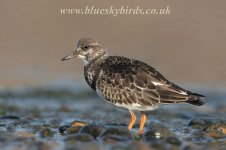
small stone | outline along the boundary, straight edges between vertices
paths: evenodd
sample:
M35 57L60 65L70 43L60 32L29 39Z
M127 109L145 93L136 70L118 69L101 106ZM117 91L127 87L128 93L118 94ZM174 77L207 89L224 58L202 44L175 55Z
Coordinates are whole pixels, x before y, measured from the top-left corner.
M91 135L83 133L77 133L79 134L75 134L67 136L64 140L66 144L70 144L70 145L74 144L78 142L89 142L94 141L94 139Z
M47 128L46 128L42 130L41 130L39 134L41 138L53 137L54 135L53 131L51 129Z
M94 142L90 141L92 142L84 142L69 144L65 144L65 150L104 150L107 149L103 147L105 146L99 144L98 142Z
M96 139L104 129L104 127L99 125L91 124L84 126L80 131L80 133L86 133L91 135Z
M129 139L125 137L118 135L116 135L112 134L114 135L109 134L107 135L102 137L101 140L102 141L109 144L115 144L120 142L123 143L128 143L132 142L131 139Z
M197 127L197 126L204 127L213 122L209 119L205 118L195 118L191 120L188 124L188 126L192 126Z
M126 149L131 150L153 150L153 148L149 147L150 146L146 143L136 142L134 142L130 144Z
M121 128L112 127L108 128L101 133L99 137L101 139L108 135L114 135L123 137L128 139L133 140L133 136L132 135L128 129L122 128Z
M188 141L203 142L207 139L209 139L209 138L205 132L201 131L194 131L191 135L191 137L189 138L185 138L184 140Z
M144 135L144 137L146 141L150 141L151 139L151 141L157 139L161 139L166 138L171 136L175 136L174 135L167 127L160 125L153 125Z
M172 146L170 147L177 146L181 145L181 142L176 136L170 129L164 126L156 124L154 124L144 135L144 137L145 141L151 144L151 146L156 148L157 149L164 149L164 147L163 145L169 144Z
M210 130L212 131L207 131L206 134L211 137L217 139L225 138L226 137L225 134L222 133L218 131Z
M60 143L58 143L54 141L47 141L49 142L45 141L39 141L37 142L32 142L35 144L34 147L35 148L28 147L28 150L34 149L43 150L57 150L62 149Z
M8 124L7 129L8 132L15 132L17 128L16 126L12 124Z
M45 128L41 125L32 125L31 128L33 133L36 133Z
M166 141L171 144L176 145L181 145L182 142L176 137L172 136L174 137L170 137L166 138Z
M128 129L122 128L110 127L112 128L109 128L105 130L100 134L99 139L105 143L112 144L121 143L128 144L132 142L133 141L133 137L132 135Z
M68 127L70 128L66 129L65 133L68 134L74 134L79 132L79 130L83 127L79 126L71 126L73 127Z
M73 121L71 124L71 126L78 126L82 127L90 123L82 121Z
M220 121L220 122L213 123L206 127L203 131L208 135L211 137L218 139L226 137L226 123L224 121Z
M19 120L21 118L17 116L13 116L9 115L8 116L4 116L0 117L0 119L14 119Z
M225 134L226 134L226 123L224 121L220 121L220 122L213 123L208 126L203 130L205 131L216 130L221 132Z
M63 134L67 129L71 127L72 126L66 125L62 125L64 126L59 127L58 131L59 129L59 133Z
M45 124L47 123L43 124L43 127L50 128L51 126L51 124Z
M59 128L62 121L63 120L57 119L51 119L53 120L49 120L49 124L51 124L51 128Z
M9 124L15 125L13 126L27 127L30 123L31 122L25 119L19 119L21 120L17 120Z

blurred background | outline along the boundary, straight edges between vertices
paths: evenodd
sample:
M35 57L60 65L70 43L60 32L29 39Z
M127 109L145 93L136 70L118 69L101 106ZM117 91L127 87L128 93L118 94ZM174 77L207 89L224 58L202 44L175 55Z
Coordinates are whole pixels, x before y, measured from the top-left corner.
M47 1L23 0L18 1L8 0L0 0L0 19L1 17L0 29L0 87L6 88L30 86L35 87L56 83L63 84L77 84L78 82L82 85L87 86L83 76L83 61L76 59L65 62L61 62L61 58L75 49L78 40L83 37L94 37L99 39L108 49L110 55L121 55L141 60L151 65L164 75L169 79L179 84L216 88L221 88L226 86L226 70L224 66L226 62L225 58L226 50L225 40L226 38L226 2L221 0L203 0L197 1L193 0L189 1L183 0L170 1L146 0L139 2L128 0L123 1L119 0L113 1L94 1L90 0L78 1L73 1L69 0L59 1L51 0ZM115 17L111 15L64 15L60 14L60 8L85 8L85 6L93 6L96 8L108 8L111 6L117 8L129 6L131 8L157 8L155 9L170 7L171 11L171 15L120 15Z

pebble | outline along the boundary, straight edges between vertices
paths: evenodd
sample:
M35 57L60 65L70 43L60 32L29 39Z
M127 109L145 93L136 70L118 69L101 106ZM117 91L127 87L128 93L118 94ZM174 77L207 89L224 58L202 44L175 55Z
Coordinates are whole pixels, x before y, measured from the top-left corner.
M80 130L80 133L86 133L91 135L96 139L104 129L104 127L99 125L94 124L90 124L85 126Z
M68 136L68 134L74 134L79 132L82 127L80 126L73 126L69 127L68 130L67 128L65 132Z
M49 128L44 128L46 129L42 129L39 134L41 138L53 137L54 135L53 131Z
M49 141L47 142L43 141L39 141L34 144L35 147L32 149L42 150L59 150L60 148L60 144L56 142ZM31 149L27 149L30 150L33 148L29 148Z
M60 127L59 127L58 131L60 132L58 133L65 134L74 134L79 132L79 131L82 127L87 125L89 123L82 121L74 121L69 125L64 125Z
M54 128L59 128L60 127L60 123L63 121L59 119L53 119L49 121L49 124L51 124L51 127Z
M181 145L182 143L177 137L173 136L172 137L168 137L166 138L166 142L174 145Z
M59 133L63 134L67 129L71 127L72 126L66 125L62 125L64 126L59 127L58 132L59 130Z
M179 145L177 146L181 145L182 142L176 137L174 133L172 133L170 129L164 126L155 124L156 125L154 125L144 134L144 138L146 142L148 142L152 145L154 145L159 147L159 143L160 145L163 144L168 144L166 143L173 145Z
M220 121L220 122L213 123L207 126L203 131L208 135L211 137L218 139L220 139L226 137L226 123L224 121Z
M134 142L130 144L126 149L131 150L153 150L153 148L152 148L146 143L136 142Z
M116 135L109 135L111 134L104 136L101 138L101 142L102 141L105 143L109 144L113 144L122 143L127 144L131 142L132 142L132 140L122 136Z
M201 130L197 130L197 131L192 132L189 138L185 138L184 140L189 141L200 143L205 142L203 141L209 140L209 138L206 133Z
M132 142L133 141L133 137L129 130L124 128L121 128L111 127L106 129L100 134L101 135L97 138L99 139L105 143L111 144L122 143L127 144Z
M33 133L36 133L45 128L46 127L44 127L41 125L34 125L30 126L30 127Z
M7 128L6 128L8 132L15 132L17 128L16 126L12 124L8 124Z
M0 117L0 119L14 119L19 120L21 118L17 116L13 116L9 115L8 116L4 116Z
M77 133L79 134L75 134L67 136L64 140L65 143L68 144L74 144L78 142L89 142L94 141L94 139L91 135L84 133Z
M17 120L9 124L15 125L13 126L27 127L30 123L31 122L25 119L19 119L21 120Z
M71 126L78 126L82 127L90 123L82 121L73 121L71 124Z
M144 137L146 141L151 141L149 140L157 139L166 138L174 135L167 127L160 125L156 125L158 124L154 125L149 129L148 129L146 133L145 131Z
M77 143L69 144L64 144L66 145L64 149L69 150L103 150L107 149L103 146L99 146L101 145L97 142L75 142Z
M191 126L192 128L201 129L205 128L208 124L212 123L213 122L209 119L205 118L195 118L191 120L188 124L188 126Z

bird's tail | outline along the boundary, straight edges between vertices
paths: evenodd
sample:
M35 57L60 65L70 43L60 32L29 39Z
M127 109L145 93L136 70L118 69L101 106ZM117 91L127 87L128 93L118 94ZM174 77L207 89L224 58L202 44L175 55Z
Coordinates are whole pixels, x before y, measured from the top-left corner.
M205 104L204 98L205 96L199 94L193 93L191 93L191 96L186 102L193 105L201 106L201 105Z

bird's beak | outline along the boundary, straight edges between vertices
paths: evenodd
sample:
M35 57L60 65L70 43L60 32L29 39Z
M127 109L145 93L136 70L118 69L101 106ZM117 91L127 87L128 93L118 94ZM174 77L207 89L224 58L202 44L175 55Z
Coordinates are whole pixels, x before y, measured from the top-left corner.
M77 57L77 50L76 50L73 52L61 59L63 61L68 60L72 58Z

